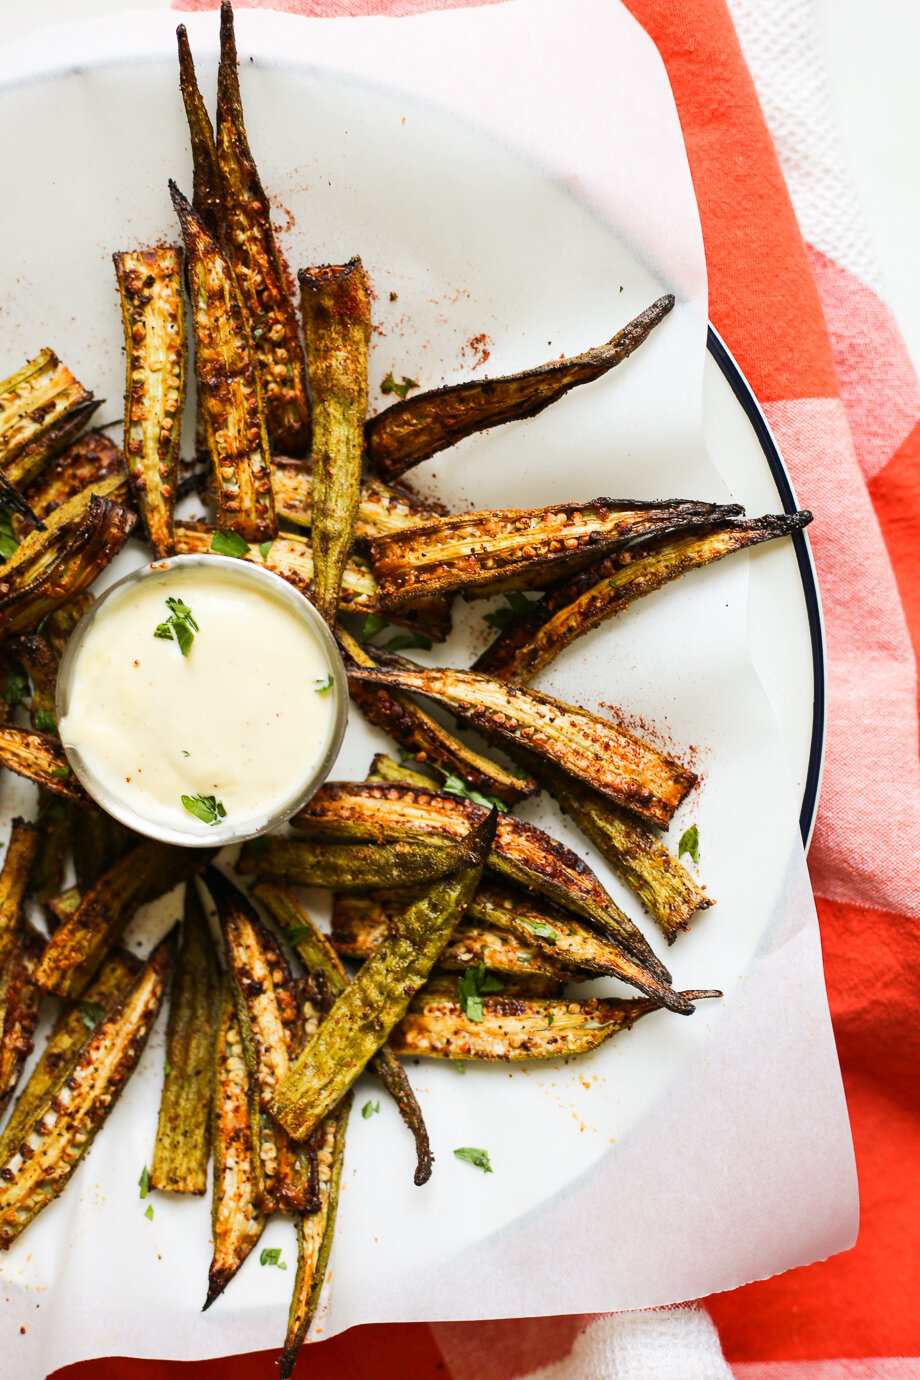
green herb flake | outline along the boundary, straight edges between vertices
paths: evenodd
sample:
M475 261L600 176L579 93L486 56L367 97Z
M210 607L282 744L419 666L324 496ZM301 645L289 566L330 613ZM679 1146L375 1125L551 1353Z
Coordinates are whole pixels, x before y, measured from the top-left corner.
M265 1266L274 1266L281 1269L287 1270L287 1264L281 1260L281 1248L265 1248L261 1251L260 1258L260 1265Z
M525 919L521 919L521 923L532 933L538 937L546 939L549 943L554 944L558 942L558 934L556 930L542 921L529 921Z
M507 812L508 806L502 801L495 797L487 796L466 786L460 778L447 773L442 789L447 793L467 799L487 809L495 808L502 812Z
M217 554L238 558L245 558L249 553L249 544L237 533L231 531L227 532L213 532L211 541L210 549Z
M389 298L390 302L394 302L398 300L398 294L394 291L390 291Z
M54 714L49 711L44 709L40 709L35 713L34 720L34 726L39 732L57 733L57 722Z
M19 704L31 694L31 688L28 676L23 666L18 662L13 662L10 666L2 690L2 696L5 702L12 708Z
M547 1014L546 1020L547 1026L551 1027L554 1023L555 1019L555 1014L550 1010Z
M263 542L259 544L259 550L263 560L267 560L270 552L274 543L274 538Z
M307 925L299 925L288 928L285 932L289 942L296 945L300 941L309 937L312 932L311 927Z
M485 621L493 627L501 631L517 618L528 613L532 605L541 599L541 595L530 596L520 591L508 591L504 597L506 602L504 607L499 607L484 615Z
M144 1214L145 1218L152 1221L154 1218L154 1209L151 1203L146 1209Z
M333 687L333 676L330 672L325 679L314 681L314 689L317 694L325 694Z
M699 838L698 827L695 823L684 831L679 841L678 854L678 860L687 852L695 865L699 865Z
M50 770L49 775L54 778L58 778L62 779L70 776L71 772L70 766L66 764Z
M379 615L375 614L368 614L365 618L364 623L359 640L363 643L367 641L387 626L387 620Z
M155 628L154 637L166 640L175 640L183 656L188 657L194 640L194 636L200 629L188 605L176 597L169 597L165 601L171 616Z
M454 1063L455 1067L460 1074L465 1075L466 1071L465 1066L462 1060L458 1059L454 1059L452 1062Z
M375 1114L379 1112L380 1108L380 1102L374 1103L369 1099L362 1107L361 1114L364 1119L368 1119Z
M411 632L399 632L387 642L380 645L383 650L394 652L410 649L432 650L432 639L423 634Z
M140 1190L139 1195L140 1199L145 1199L148 1194L150 1186L150 1181L148 1168L145 1163L138 1181L138 1185Z
M220 820L226 817L227 812L222 802L216 799L213 795L207 796L199 795L191 796L182 794L181 801L186 810L207 824L213 826L218 824Z
M504 991L504 983L493 974L487 971L485 963L481 963L477 966L466 968L460 975L458 983L459 1003L464 1014L473 1023L481 1023L484 1018L482 999L484 995Z
M169 1077L173 1071L173 1067L168 1059L164 1059L164 1077Z
M396 382L391 371L382 382L380 388L383 393L397 395L401 400L405 399L409 391L420 388L418 382L403 375L401 384Z
M470 1164L486 1173L493 1173L488 1153L485 1149L470 1147L454 1148L453 1154L456 1158Z
M186 757L190 757L191 753L187 750L183 749L181 751L183 756Z
M13 529L11 512L5 508L0 508L0 555L6 560L13 556L19 545L19 541Z
M82 1021L89 1030L93 1030L105 1016L105 1008L97 1002L87 999L82 999L79 1003L79 1008Z

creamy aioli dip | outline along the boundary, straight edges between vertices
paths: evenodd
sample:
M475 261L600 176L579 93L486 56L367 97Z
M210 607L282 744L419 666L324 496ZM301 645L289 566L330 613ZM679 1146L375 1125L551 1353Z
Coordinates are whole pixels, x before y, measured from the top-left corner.
M85 767L105 789L146 820L199 838L205 845L213 823L253 834L300 794L328 748L335 724L336 692L329 657L316 632L265 582L216 562L156 570L107 597L74 653L65 712L59 726L63 744L77 751ZM183 805L182 796L195 803L203 819Z

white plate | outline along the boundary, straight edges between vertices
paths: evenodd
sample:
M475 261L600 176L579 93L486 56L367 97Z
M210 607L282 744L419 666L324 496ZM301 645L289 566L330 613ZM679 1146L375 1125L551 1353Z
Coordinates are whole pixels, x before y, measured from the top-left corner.
M684 1225L664 1186L656 1198L674 1228L652 1252L653 1274L622 1250L582 1280L579 1267L496 1282L502 1252L516 1233L629 1155L686 1084L726 1057L742 1056L754 1029L737 1034L738 1015L788 921L810 954L787 989L820 1033L811 1045L788 1013L773 1020L813 1087L828 1085L828 1117L839 1117L807 885L795 836L794 800L807 836L814 813L823 729L820 618L805 540L773 543L689 577L567 650L542 684L566 698L651 721L651 732L696 762L703 781L670 833L697 819L703 842L702 876L720 901L667 956L678 986L722 986L727 1002L687 1022L661 1012L578 1065L516 1070L427 1066L413 1071L439 1157L434 1180L421 1194L410 1185L406 1133L394 1115L352 1120L328 1331L366 1320L552 1312L664 1302L727 1286L712 1265L687 1266L687 1246L699 1232L688 1209ZM274 48L272 63L244 71L247 124L265 182L289 213L282 242L293 263L340 261L359 250L378 290L371 382L393 370L430 385L469 374L487 346L490 372L505 372L602 341L670 284L565 186L482 132L421 102L339 74L287 65ZM73 64L72 54L45 64L46 81L0 85L0 118L32 136L7 142L5 184L16 189L15 211L0 226L3 275L0 350L11 366L49 342L117 413L124 378L111 251L176 233L165 179L190 189L190 160L171 47L156 27L148 61ZM576 391L540 417L475 438L419 468L413 479L459 508L614 494L735 498L755 514L791 506L791 490L748 389L713 340L704 372L699 314L680 304L637 355L601 382ZM206 1355L271 1344L292 1276L255 1266L204 1319L192 1316L209 1260L206 1203L158 1201L153 1226L139 1212L134 1181L151 1148L159 1085L158 1036L71 1190L45 1213L0 1266L3 1278L25 1292L54 1285L55 1330L80 1332L74 1359L100 1348L157 1354ZM525 808L589 859L616 898L663 948L632 897L550 805ZM385 739L353 717L336 775L359 778ZM461 665L484 641L480 605L462 608L445 658ZM101 1333L87 1322L90 1277L93 1297L118 1298L132 1325ZM733 1094L717 1112L749 1148L758 1138L744 1095ZM484 1177L451 1159L451 1146L486 1145L497 1173ZM766 1193L761 1208L789 1254L789 1224ZM264 1242L292 1251L287 1224L272 1223ZM750 662L756 665L782 730L779 737ZM0 802L8 814L20 798L4 780ZM696 433L701 380L707 455ZM718 1182L733 1193L737 1170L729 1164ZM215 64L203 61L200 79L212 90ZM795 788L778 762L783 744ZM134 930L148 944L151 922ZM626 1224L636 1203L617 1209Z

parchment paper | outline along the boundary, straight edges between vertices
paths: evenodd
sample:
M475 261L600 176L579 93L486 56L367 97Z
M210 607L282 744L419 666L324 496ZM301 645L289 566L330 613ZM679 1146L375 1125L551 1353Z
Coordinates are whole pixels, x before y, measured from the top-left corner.
M779 732L747 655L747 558L735 558L656 594L566 652L539 687L638 724L697 768L702 782L669 831L672 848L688 823L699 824L702 878L717 902L666 955L678 987L720 986L726 996L686 1020L661 1011L584 1061L517 1067L410 1066L438 1160L429 1186L413 1187L411 1145L393 1107L351 1122L336 1243L317 1336L371 1321L462 1319L646 1307L695 1297L847 1248L855 1237L856 1195L851 1145L825 998L818 933ZM626 365L535 419L470 440L416 470L414 480L455 507L534 504L551 498L728 496L700 438L700 397L706 321L705 272L699 224L676 113L658 53L625 10L608 0L574 0L562 11L548 0L513 3L402 20L313 21L240 11L237 21L247 125L293 267L362 254L377 289L371 405L385 404L377 385L390 370L431 386L451 379L517 369L603 341L665 289L677 293L679 307ZM7 142L5 183L17 196L1 227L0 344L10 369L49 342L118 414L124 369L110 252L176 232L164 184L170 174L190 189L190 164L172 47L172 16L149 13L67 28L0 52L0 115L32 137ZM151 1154L162 1069L162 1018L138 1072L70 1188L0 1262L2 1348L24 1380L84 1358L111 1354L195 1359L281 1344L296 1257L291 1224L274 1219L261 1244L280 1247L287 1270L259 1267L257 1251L211 1311L200 1315L210 1254L209 1203L153 1195L154 1220L146 1220L136 1181ZM524 810L581 852L662 953L663 940L598 857L550 804ZM385 739L354 717L334 776L360 778ZM484 643L481 604L461 610L452 642L429 657L465 665ZM187 20L205 93L214 90L216 15ZM176 897L141 915L130 933L141 952L178 912ZM487 1147L495 1172L486 1176L451 1155L460 1144ZM0 808L7 823L30 791L3 775ZM111 577L143 558L139 547L121 557ZM590 991L625 991L606 981Z

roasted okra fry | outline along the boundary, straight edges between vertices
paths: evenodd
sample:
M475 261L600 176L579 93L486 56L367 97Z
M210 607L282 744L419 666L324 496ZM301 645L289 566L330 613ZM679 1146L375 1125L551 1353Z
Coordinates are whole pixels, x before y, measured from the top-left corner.
M41 849L42 831L37 824L17 817L13 822L0 873L0 965L4 964L14 948L21 931L23 914L23 902Z
M203 1306L206 1310L223 1291L261 1236L267 1219L256 1200L257 1167L250 1114L249 1076L229 978L224 978L215 1051L212 1142L213 1151L212 1218L213 1253L209 1274L207 1298Z
M360 481L358 501L354 524L355 541L365 542L388 533L420 525L438 518L446 511L443 506L416 494L406 486L389 486L374 475L365 475ZM276 510L279 518L296 526L310 528L313 524L313 480L309 465L275 456L272 463L272 485Z
M658 1004L650 1000L588 999L582 1001L499 995L482 997L482 1021L471 1020L464 1012L457 996L447 991L422 991L412 1002L408 1011L389 1037L394 1050L402 1055L457 1059L513 1061L568 1057L587 1053L622 1030L630 1028L638 1018L658 1008ZM680 994L692 1011L694 1001L722 996L719 991L687 991Z
M350 980L329 940L317 929L309 915L289 889L273 877L262 877L253 888L253 894L279 925L309 972L320 973L331 996L335 999L344 989ZM421 1187L431 1175L432 1158L427 1131L422 1113L403 1067L385 1045L370 1060L368 1068L382 1082L397 1105L402 1118L415 1139L417 1160L414 1182Z
M41 470L54 452L45 444L49 438L76 409L85 408L93 402L92 393L84 388L51 349L45 348L37 356L0 384L0 467L8 480L20 487L25 487ZM89 418L85 409L81 414L81 426ZM33 446L28 460L23 454Z
M411 998L425 980L474 893L495 833L497 811L481 818L456 842L457 871L449 878L435 882L401 915L397 932L384 941L347 988L338 997L328 1015L280 1085L271 1103L272 1114L297 1138L306 1138L321 1119L338 1103L403 1014Z
M367 278L359 258L340 266L328 265L303 270L298 274L306 348L307 368L312 405L312 539L316 569L312 599L330 627L335 628L343 573L353 541L360 494L364 422L367 410L367 369L370 334L370 300Z
M41 733L0 723L0 764L15 773L31 780L41 787L88 809L96 809L94 804L72 772L60 741L55 734Z
M94 430L86 433L68 445L51 461L38 479L30 486L29 503L37 517L46 520L50 514L81 492L113 476L124 476L126 470L124 454L102 431Z
M363 891L374 888L416 886L450 874L454 869L449 849L440 844L428 849L411 844L399 843L377 845L322 843L286 838L269 838L245 846L235 869L242 875L266 874L280 877L297 885L326 888L337 891Z
M371 560L384 609L391 611L431 596L461 593L467 598L482 598L507 590L538 588L593 563L604 552L632 542L737 515L740 509L692 500L645 501L599 498L582 503L568 502L532 509L506 509L456 514L381 537L370 543Z
M594 790L631 810L655 825L666 826L697 778L692 772L613 722L546 695L475 673L451 668L422 668L406 663L381 669L352 668L350 675L359 682L414 692L429 697L489 736L525 751L535 759L547 760L551 766L590 785Z
M221 198L216 146L212 125L199 89L185 25L179 25L176 31L178 46L181 91L188 121L193 162L193 208L213 234L219 234L221 219Z
M4 1113L20 1078L25 1060L33 1048L33 1038L43 994L34 984L34 975L44 948L44 939L30 926L24 926L13 949L0 970L0 1116Z
M127 995L99 1021L73 1067L64 1067L31 1116L20 1145L14 1148L0 1167L0 1248L7 1249L41 1210L63 1192L78 1164L86 1154L141 1055L158 1012L171 966L176 937L171 934L158 945Z
M261 542L277 532L269 471L270 453L263 402L254 363L250 321L241 300L233 272L218 241L172 182L170 188L184 237L195 344L195 364L199 398L217 490L221 530L233 529L248 541Z
M516 684L526 684L557 657L571 642L626 609L630 604L688 572L713 563L738 550L800 531L812 520L810 512L804 511L788 515L769 515L759 518L725 518L717 526L692 529L614 552L548 590L544 596L511 621L475 663L473 669Z
M152 1188L183 1193L205 1194L210 1151L211 1104L218 1015L219 973L211 936L194 887L192 883L186 887L185 907L180 944L169 1002L169 1019L166 1038L166 1061L155 1143L149 1177Z
M185 308L182 282L183 254L176 246L156 246L117 253L113 256L120 296L127 363L124 436L125 454L137 504L155 555L159 560L174 553L173 520L178 480L178 458L186 382L186 356Z
M276 448L285 455L300 456L307 452L310 438L310 415L304 361L295 309L291 300L286 266L279 251L271 221L269 200L263 188L247 139L240 95L232 8L227 2L221 6L221 51L217 96L216 158L219 181L219 211L223 244L234 271L240 295L252 326L253 354L263 396L268 432Z
M662 296L614 336L607 344L568 359L553 361L522 373L493 379L474 380L422 393L396 403L370 419L365 430L368 457L379 474L389 482L399 478L405 471L468 435L505 422L534 416L577 385L597 379L632 353L674 306L674 296Z

